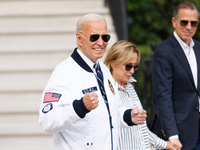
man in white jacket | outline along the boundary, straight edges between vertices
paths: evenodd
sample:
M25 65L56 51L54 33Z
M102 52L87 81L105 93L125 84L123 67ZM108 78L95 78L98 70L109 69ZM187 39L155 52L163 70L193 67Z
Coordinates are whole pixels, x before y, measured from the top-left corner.
M119 127L126 127L138 124L143 124L146 118L146 111L135 108L131 109L124 108L118 101L119 98L115 82L108 69L102 62L98 61L99 58L102 58L105 52L110 36L107 32L107 26L103 17L97 14L88 14L79 19L77 26L77 31L76 36L78 47L73 51L72 55L58 65L53 72L43 92L39 114L39 122L42 128L47 132L53 134L54 140L55 150L117 150ZM95 71L94 64L100 67L99 73L100 72L103 84L100 85L98 78L99 78ZM103 90L99 88L103 86Z

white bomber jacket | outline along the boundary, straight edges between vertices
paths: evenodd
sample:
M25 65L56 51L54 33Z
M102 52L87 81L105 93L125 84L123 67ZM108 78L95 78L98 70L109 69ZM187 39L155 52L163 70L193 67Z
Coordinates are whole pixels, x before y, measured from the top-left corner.
M39 122L42 128L47 132L53 134L55 150L116 150L117 148L120 124L127 128L128 124L124 122L124 116L126 118L130 118L130 110L125 113L127 115L124 115L125 109L119 102L118 98L119 98L116 86L116 83L112 77L107 67L101 62L99 62L101 69L103 73L104 83L112 119L111 125L107 108L101 94L96 77L92 70L81 57L75 49L72 55L68 58L59 64L54 70L43 92L39 114ZM99 104L97 108L89 112L84 106L82 101L82 97L89 92L96 92L98 96Z

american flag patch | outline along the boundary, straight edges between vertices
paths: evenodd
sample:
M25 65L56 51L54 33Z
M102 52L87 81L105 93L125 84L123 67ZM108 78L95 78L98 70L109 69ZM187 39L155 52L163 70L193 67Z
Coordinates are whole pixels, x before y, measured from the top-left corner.
M44 99L44 103L49 102L55 102L59 101L59 100L61 96L61 94L55 93L46 93Z

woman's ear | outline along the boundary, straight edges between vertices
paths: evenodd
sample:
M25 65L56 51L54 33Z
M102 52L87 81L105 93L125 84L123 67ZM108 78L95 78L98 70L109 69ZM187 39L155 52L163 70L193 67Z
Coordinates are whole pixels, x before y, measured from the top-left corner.
M116 60L112 60L110 63L111 68L114 69L115 68L115 64L114 61Z

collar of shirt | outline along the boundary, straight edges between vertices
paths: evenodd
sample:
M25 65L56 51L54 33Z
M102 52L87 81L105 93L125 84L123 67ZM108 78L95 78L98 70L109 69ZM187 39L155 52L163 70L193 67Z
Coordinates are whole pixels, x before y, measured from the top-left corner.
M88 65L94 72L94 68L93 67L95 63L94 63L87 57L77 48L77 51L78 53L82 58ZM100 63L98 61L98 59L96 63Z
M186 51L187 54L189 54L189 50L193 50L193 48L195 44L193 40L191 39L190 43L190 47L184 42L182 41L180 37L179 37L175 31L173 32L175 33L173 33L175 37L184 51Z
M130 83L137 82L137 80L133 77L131 76L129 80Z
M118 90L126 91L128 84L129 83L138 82L135 80L136 79L131 76L128 82L126 83L125 84L126 89L125 89L117 83L118 87Z
M190 64L191 68L191 69L193 76L196 88L197 86L197 74L194 70L193 72L193 68L195 70L197 70L196 66L195 68L193 67L197 65L195 65L191 65L190 63L193 61L193 64L194 64L195 61L196 63L196 60L193 47L194 47L195 44L193 40L191 39L190 43L190 47L182 41L175 31L174 30L174 35L177 40L181 46L184 52L185 53L189 63ZM192 52L193 56L192 54L191 59L189 59L190 52L189 52L190 50L194 52ZM200 111L200 96L199 98L199 113Z

